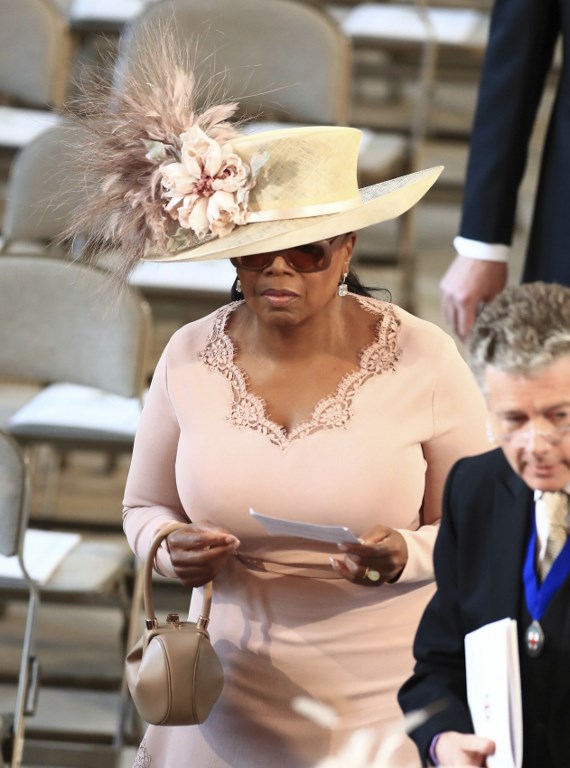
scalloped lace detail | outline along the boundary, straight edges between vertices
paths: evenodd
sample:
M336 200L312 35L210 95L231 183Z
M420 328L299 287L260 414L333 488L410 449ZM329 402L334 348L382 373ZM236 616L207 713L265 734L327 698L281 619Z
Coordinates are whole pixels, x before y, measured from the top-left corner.
M149 752L146 745L144 738L138 749L135 761L132 768L150 768L152 760Z
M359 353L359 368L343 377L339 383L335 392L322 398L316 404L310 417L290 431L268 418L265 400L249 390L247 375L235 363L236 348L226 331L229 316L243 302L234 302L218 310L205 347L200 356L209 370L221 373L231 384L233 395L231 412L228 417L235 426L254 430L266 436L273 444L284 448L293 441L324 429L345 428L351 417L353 398L360 387L371 377L387 371L393 371L401 353L397 343L400 322L391 306L367 297L355 296L363 308L378 316L375 339Z

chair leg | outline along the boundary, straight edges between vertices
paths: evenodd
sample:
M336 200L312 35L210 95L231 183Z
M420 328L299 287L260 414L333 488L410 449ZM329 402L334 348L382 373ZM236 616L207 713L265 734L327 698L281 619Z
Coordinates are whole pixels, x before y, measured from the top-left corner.
M61 478L61 474L64 461L64 456L51 446L40 444L25 445L25 452L29 462L32 485L43 490L39 512L39 516L44 519L49 519L53 517L58 495Z
M45 478L45 485L42 503L41 514L42 518L49 518L53 517L56 505L61 480L62 464L62 455L55 449L50 448L47 455L48 459Z
M35 707L37 684L37 664L34 653L37 615L39 604L39 594L35 586L29 585L30 593L28 604L27 618L21 658L20 669L14 714L10 768L21 768L23 755L24 743L25 715L32 714Z
M13 715L5 715L0 716L0 768L9 768L9 762L13 753L13 737L14 733L13 726Z
M118 454L115 452L107 452L105 456L105 465L103 471L104 474L109 475L113 474L117 470L118 464Z

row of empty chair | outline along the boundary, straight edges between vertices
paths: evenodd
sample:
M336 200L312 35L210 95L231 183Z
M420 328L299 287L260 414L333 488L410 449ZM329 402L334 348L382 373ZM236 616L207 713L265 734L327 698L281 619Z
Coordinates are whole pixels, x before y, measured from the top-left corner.
M119 658L136 633L139 604L134 557L120 531L120 506L117 510L115 533L98 530L97 520L81 525L82 509L65 521L43 513L34 517L32 539L27 529L35 455L39 446L52 450L51 475L45 480L48 488L57 488L61 459L71 451L97 451L114 454L131 451L142 403L151 314L147 303L134 288L125 286L119 291L106 272L59 258L21 254L0 256L0 401L4 386L10 389L12 403L16 406L0 429L0 555L18 557L21 565L25 543L39 541L28 554L28 567L36 566L41 556L66 542L72 533L74 546L42 581L24 577L3 574L0 562L0 602L11 601L29 593L26 624L13 721L5 721L2 746L12 768L20 768L25 743L26 762L60 765L74 754L80 760L88 744L93 765L116 765L129 719L129 699L121 677L114 684L117 696L115 733L106 744L87 725L81 738L67 731L63 721L54 732L33 732L33 717L41 681L37 631L40 603L57 603L82 611L87 605L112 606L118 611L123 629L116 634ZM65 684L91 687L100 674L92 669L89 682L66 678ZM34 738L26 742L25 723L30 724ZM59 642L75 644L75 637L63 634Z
M465 56L472 72L485 46L487 13L476 2L472 8L443 6L421 0L405 3L316 4L300 1L285 3L264 3L263 10L252 19L248 2L201 3L197 0L123 0L119 2L90 2L86 0L24 0L16 5L3 0L5 65L0 59L0 70L11 70L12 74L0 88L8 96L21 98L35 106L61 104L62 72L69 63L70 35L79 18L96 29L97 19L104 30L106 19L128 27L142 17L162 19L182 13L190 15L195 38L199 40L200 54L204 47L201 37L211 35L206 44L209 57L216 44L223 61L232 56L223 50L234 45L226 39L220 45L221 35L229 28L225 19L232 18L233 37L242 36L246 41L248 33L258 32L277 52L276 68L265 54L262 40L251 52L241 84L259 80L259 72L267 66L279 70L279 77L272 81L267 78L265 84L272 83L277 92L306 83L309 96L315 93L309 82L318 75L319 61L307 44L301 62L294 56L296 45L310 39L316 11L331 17L356 53L356 68L348 73L351 81L357 84L366 70L362 53L379 52L390 65L389 81L394 79L395 66L401 67L404 60L409 65L410 57L417 61L419 50L430 43L454 51L455 66ZM29 17L35 22L37 40L41 42L26 62L21 51L26 49L27 36L15 34ZM290 58L280 36L282 20L286 29L299 22L303 27L298 36L288 38L294 42ZM19 81L31 78L52 82L51 89L32 94ZM278 96L273 102L286 112L286 120L295 120L295 114L287 112L287 93L281 103ZM349 119L346 91L340 90L338 99L343 101L345 114L340 117L343 122ZM306 61L301 80L294 80L295 72ZM26 66L8 66L12 54L20 57L12 61ZM9 53L16 39L20 42L16 54ZM265 119L275 119L270 109L262 114ZM375 76L384 77L376 65ZM266 97L261 106L267 107L269 101ZM310 6L305 13L298 6ZM54 40L57 58L53 56Z
M118 766L125 736L133 727L132 713L125 683L121 676L114 684L116 695L114 731L106 743L86 724L81 738L67 730L64 721L53 731L34 729L34 719L40 698L51 680L45 674L38 633L41 605L52 604L69 611L71 605L78 612L77 621L82 621L81 611L111 606L119 613L119 629L116 640L120 658L136 636L139 622L140 586L132 554L122 534L112 536L60 533L28 527L31 494L29 462L23 450L10 434L0 429L0 602L26 599L25 628L21 646L14 707L10 712L0 711L0 765L12 768L21 768L22 764L55 765L69 764ZM57 643L69 646L68 654L75 649L76 637L65 632L63 624ZM102 680L101 671L87 668L83 677ZM81 685L86 683L67 677L65 684Z

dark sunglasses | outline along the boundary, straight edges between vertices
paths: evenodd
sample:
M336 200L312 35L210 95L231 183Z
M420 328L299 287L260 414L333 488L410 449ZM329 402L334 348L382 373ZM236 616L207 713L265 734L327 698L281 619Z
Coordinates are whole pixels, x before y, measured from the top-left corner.
M230 258L231 263L237 268L249 271L261 271L269 267L277 256L281 256L290 267L298 272L316 272L325 270L330 266L332 255L334 251L333 243L343 235L338 235L333 238L315 243L297 246L273 252L256 254L242 257Z

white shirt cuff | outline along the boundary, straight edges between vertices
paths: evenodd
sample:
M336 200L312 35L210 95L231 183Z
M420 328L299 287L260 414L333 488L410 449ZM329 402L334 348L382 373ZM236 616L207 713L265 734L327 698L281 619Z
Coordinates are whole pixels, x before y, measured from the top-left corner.
M454 238L453 244L457 252L460 256L478 260L500 262L505 263L509 261L510 246L502 244L491 244L458 236Z

